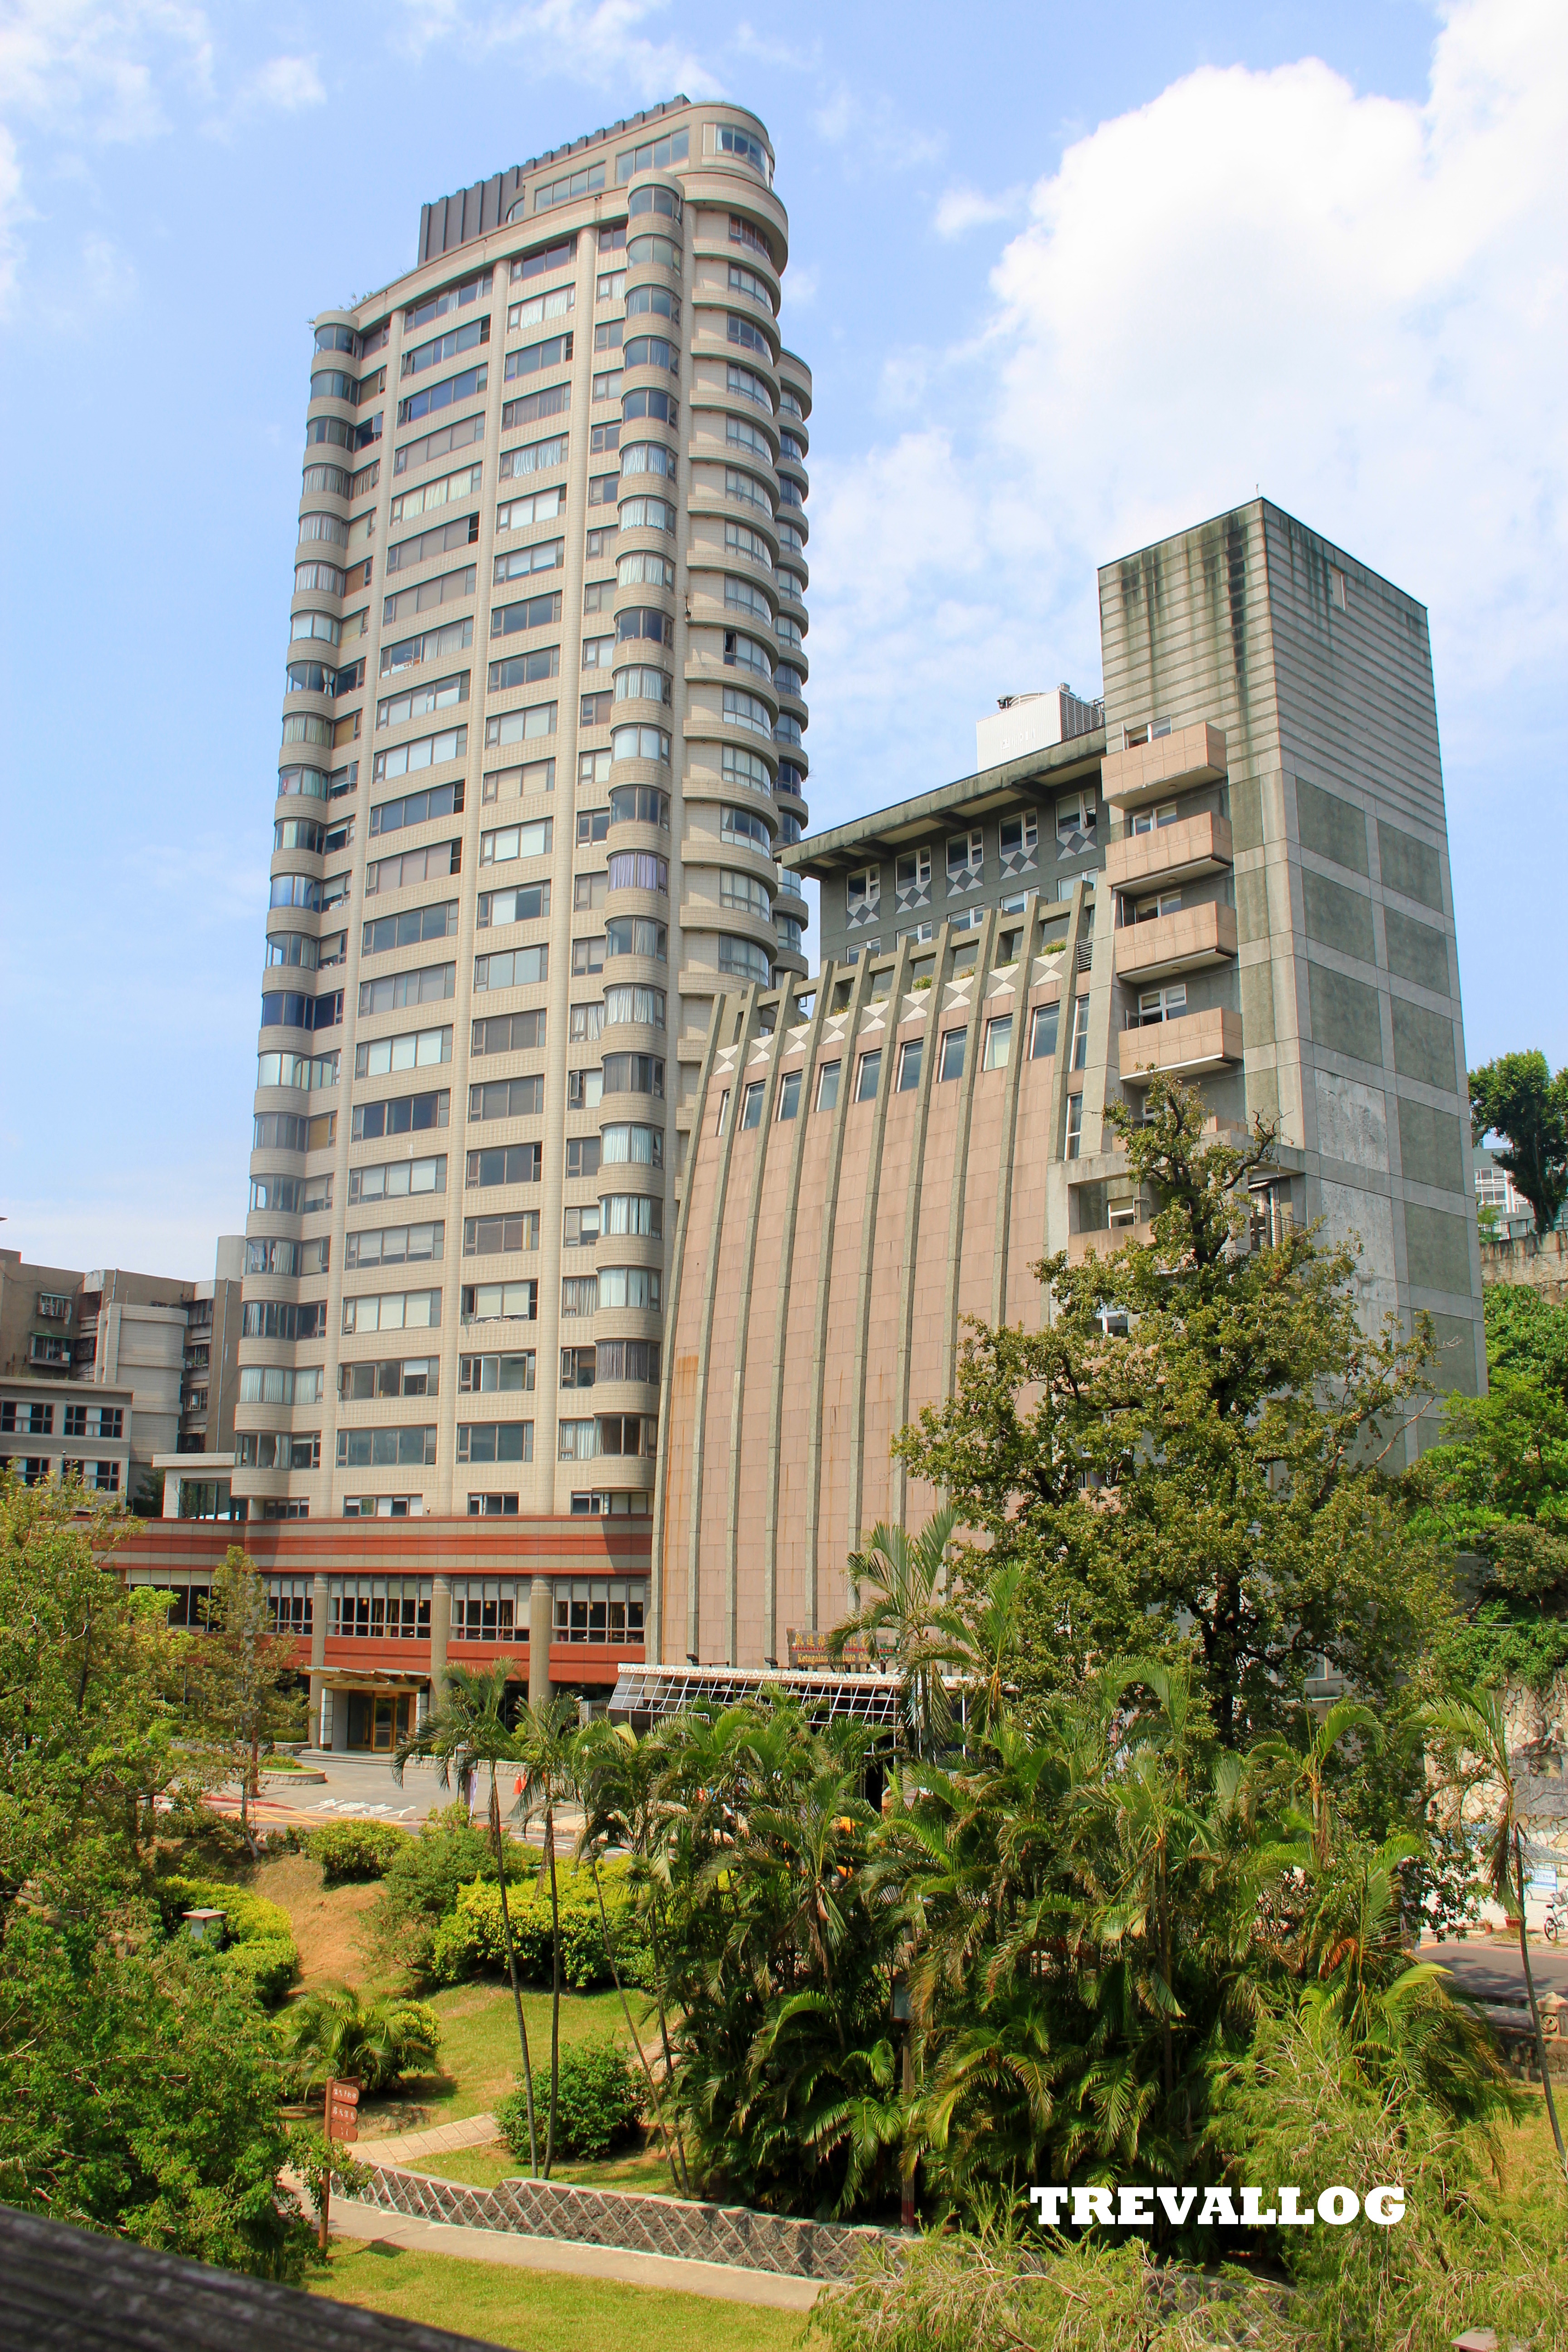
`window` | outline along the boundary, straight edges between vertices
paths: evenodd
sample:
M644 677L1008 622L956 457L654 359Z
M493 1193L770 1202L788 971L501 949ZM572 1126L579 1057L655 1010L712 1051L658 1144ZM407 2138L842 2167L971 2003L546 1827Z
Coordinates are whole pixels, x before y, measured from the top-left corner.
M1075 999L1071 1058L1070 1067L1075 1071L1083 1069L1087 1063L1089 1002L1088 997L1080 995Z
M338 1431L336 1460L339 1466L431 1466L435 1465L437 1432L434 1425Z
M578 874L574 878L573 905L575 911L585 911L602 908L605 903L606 886L606 876L604 870L594 873Z
M661 1276L658 1268L612 1267L600 1268L598 1276L598 1306L606 1308L632 1308L657 1311L661 1307Z
M602 1159L605 1165L638 1164L663 1167L664 1129L638 1124L606 1124L601 1131Z
M393 472L395 476L444 457L461 447L482 441L486 419L481 413L413 441L400 445L395 454ZM353 495L360 494L357 478Z
M664 1097L665 1066L662 1059L646 1055L623 1053L605 1055L602 1070L602 1089L605 1096L624 1092L646 1095L660 1100Z
M567 1106L569 1109L596 1108L602 1100L602 1071L596 1067L579 1067L568 1071Z
M389 627L408 617L475 593L476 567L470 564L436 576L384 599L383 625ZM461 643L471 644L471 622ZM402 667L401 661L391 666ZM392 648L400 653L404 648Z
M347 1335L409 1328L439 1328L442 1292L437 1288L346 1298L342 1302L342 1331Z
M507 314L507 330L510 334L571 314L574 308L575 286L568 285L538 294L510 305Z
M360 942L360 955L384 955L388 948L417 948L430 939L451 939L458 926L458 903L451 898L444 906L412 906L400 915L378 915L376 921L365 923Z
M1347 576L1342 569L1330 563L1328 570L1330 600L1333 607L1342 612L1348 610L1348 592Z
M479 863L481 866L550 855L552 844L552 819L543 818L480 833ZM548 914L547 897L539 912ZM549 884L540 886L547 892Z
M443 657L472 646L473 623L470 617L383 646L380 660L380 675L386 678L403 669ZM378 705L377 725L395 723L390 715L384 719L380 712L390 709L387 704ZM413 709L401 712L403 719L414 715ZM447 699L467 699L466 692ZM434 709L442 705L433 702L425 707Z
M568 1178L595 1176L598 1173L601 1162L601 1139L595 1137L568 1139L565 1152L565 1173Z
M533 984L548 980L549 945L542 944L475 958L475 992ZM477 928L504 927L538 919L549 911L549 884L535 884L479 895Z
M505 1353L458 1356L458 1389L463 1393L532 1392L535 1389L536 1369L535 1349Z
M601 1215L598 1205L563 1209L563 1248L588 1247L596 1245L601 1233Z
M595 1349L591 1345L583 1347L565 1347L560 1350L560 1387L563 1390L591 1388L595 1385L596 1369Z
M447 1025L360 1043L355 1049L355 1077L376 1076L447 1062L451 1057L452 1028Z
M388 520L393 524L413 520L451 503L478 494L481 487L482 465L474 463L428 481L393 499Z
M689 151L689 131L682 129L657 141L622 151L617 154L616 173L617 184L624 184L635 176L652 170L668 168L671 163L686 160ZM651 193L668 194L663 190Z
M1054 1056L1058 1042L1059 1006L1058 1001L1036 1006L1032 1017L1030 1056L1034 1059Z
M565 267L575 258L577 239L574 234L546 247L537 248L511 262L510 274L511 282L516 283Z
M484 1082L469 1087L468 1117L470 1122L482 1122L499 1118L542 1115L543 1108L543 1076L539 1075Z
M280 1025L314 1031L341 1024L342 993L341 990L315 998L291 992L265 992L261 998L259 1026Z
M361 983L358 1008L361 1015L378 1013L420 1003L449 998L455 993L455 965L447 963L411 971Z
M608 816L612 825L633 822L644 824L668 831L669 826L669 796L656 787L638 785L618 785L610 792Z
M546 1041L546 1013L543 1008L474 1020L472 1024L470 1054L479 1058L490 1054L542 1048Z
M560 624L563 599L557 591L491 607L490 637L534 630ZM529 682L530 675L546 676L557 674L558 659L551 667L532 673L521 672L504 677L498 676L497 666L491 665L489 682L491 692L504 686Z
M753 877L721 868L720 878L720 904L726 908L742 910L766 921L771 912L772 903L766 886Z
M781 1121L795 1118L798 1116L802 1073L798 1070L786 1073L781 1077L776 1117Z
M236 1457L240 1465L265 1468L310 1470L320 1466L320 1433L292 1434L286 1433L247 1433L236 1434Z
M755 1081L747 1085L743 1092L740 1126L742 1131L758 1127L761 1121L764 1085L763 1081Z
M504 365L504 381L510 383L542 370L571 362L574 353L574 333L568 331L512 350L507 354Z
M247 1302L242 1310L242 1337L289 1339L325 1339L327 1328L325 1301L302 1306L279 1301Z
M567 412L570 405L570 387L568 383L563 383L504 402L501 414L502 432L522 427ZM505 478L514 470L504 453L499 469L500 478ZM542 494L563 500L563 492Z
M619 527L623 529L641 528L673 533L676 528L676 510L670 503L661 499L638 497L623 502L619 510ZM590 555L598 551L590 548Z
M1037 814L1032 810L1019 815L1002 819L999 825L999 844L1001 868L1004 875L1022 871L1035 866L1037 843Z
M668 961L668 929L666 925L644 917L618 916L606 922L604 953L606 961L624 955L636 955L660 961Z
M295 1054L268 1052L258 1055L258 1087L278 1086L305 1090L315 1090L336 1087L339 1081L339 1052L312 1057Z
M1136 811L1132 814L1131 829L1133 835L1146 835L1177 822L1179 817L1178 803L1172 803Z
M964 1067L967 1033L963 1028L946 1032L942 1036L938 1076L939 1083L962 1078Z
M984 858L984 835L978 828L964 835L948 839L946 850L946 866L949 895L964 892L978 886L982 880Z
M987 1070L1005 1067L1009 1060L1013 1022L1011 1013L990 1018L986 1025L983 1068Z
M340 1364L338 1394L343 1400L357 1401L409 1396L433 1396L438 1393L439 1359L435 1357L415 1357Z
M1187 1010L1185 982L1179 982L1142 992L1139 994L1137 1011L1127 1015L1127 1026L1152 1025L1181 1017Z
M1056 805L1056 824L1058 856L1075 856L1095 846L1097 836L1097 809L1091 793L1078 793L1058 799Z
M460 1321L466 1326L475 1322L499 1319L534 1320L538 1318L538 1279L518 1281L463 1286L460 1292Z
M566 1320L594 1316L596 1311L598 1303L598 1279L596 1275L563 1277L563 1283L562 1316Z
M557 727L557 703L551 702L487 719L485 740L488 747L553 736Z
M875 1099L879 1086L882 1058L881 1049L874 1049L861 1055L858 1065L855 1099L858 1103Z
M445 1154L431 1157L397 1160L392 1162L350 1170L349 1173L349 1203L445 1192L447 1162Z
M525 1142L470 1150L466 1155L466 1188L485 1189L497 1186L538 1183L542 1180L542 1146L537 1142Z
M912 1090L919 1087L923 1057L923 1036L906 1041L900 1047L898 1066L897 1090L900 1092Z
M1068 1102L1066 1145L1066 1158L1069 1160L1079 1159L1082 1138L1083 1099L1081 1092L1068 1096Z
M352 1232L345 1236L345 1270L442 1259L444 1245L444 1222L436 1221Z
M0 1433L37 1436L52 1436L54 1408L52 1402L6 1401L0 1404ZM67 1407L66 1435L86 1434L85 1423L79 1430L71 1425L72 1416L83 1411L81 1407Z
M469 1255L536 1251L539 1247L540 1213L534 1209L465 1219L463 1232L463 1255Z
M465 788L461 781L445 786L430 788L372 807L369 831L374 837L464 812Z
M721 935L718 944L717 967L718 971L765 987L771 977L771 962L766 950L749 940Z
M486 270L425 297L416 307L408 309L405 314L405 332L416 331L421 327L489 295L491 289L491 271Z
M548 183L535 184L532 195L533 210L537 213L604 188L605 183L605 166L601 164L584 166Z
M352 1140L358 1141L444 1127L448 1123L450 1097L447 1089L393 1098L383 1102L355 1107L352 1117Z
M376 782L466 756L468 727L463 725L415 740L395 749L376 753L372 771Z
M1182 900L1180 889L1166 889L1152 897L1134 902L1133 914L1135 922L1140 923L1155 919L1180 910Z
M530 1462L533 1459L533 1424L531 1421L503 1422L458 1424L458 1462L475 1464Z
M314 1404L322 1399L322 1373L321 1366L300 1370L275 1367L247 1367L240 1370L239 1402L283 1404Z

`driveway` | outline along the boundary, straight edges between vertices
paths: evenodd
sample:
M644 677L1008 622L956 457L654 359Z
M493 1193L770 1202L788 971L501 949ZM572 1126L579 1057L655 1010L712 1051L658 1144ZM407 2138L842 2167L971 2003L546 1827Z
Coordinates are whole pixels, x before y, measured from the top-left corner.
M443 1785L434 1763L410 1760L400 1786L385 1759L333 1755L310 1757L307 1769L322 1772L325 1781L283 1773L264 1779L261 1797L251 1811L258 1829L282 1827L315 1828L338 1818L390 1821L413 1831L431 1813L457 1801L456 1783ZM581 1823L580 1812L565 1806L557 1809L558 1852L569 1853ZM216 1810L230 1815L238 1813L238 1790L232 1786L210 1799ZM500 1773L503 1823L514 1800L515 1771ZM529 1826L531 1843L540 1843L542 1832L537 1821ZM481 1786L487 1801L489 1782L487 1775Z
M1517 1938L1478 1937L1460 1941L1423 1942L1418 1956L1422 1960L1436 1960L1450 1970L1457 1988L1476 2000L1493 2003L1524 2005L1527 1999ZM1539 1936L1531 1936L1531 1967L1538 1996L1549 1992L1568 1996L1568 1947L1547 1947Z

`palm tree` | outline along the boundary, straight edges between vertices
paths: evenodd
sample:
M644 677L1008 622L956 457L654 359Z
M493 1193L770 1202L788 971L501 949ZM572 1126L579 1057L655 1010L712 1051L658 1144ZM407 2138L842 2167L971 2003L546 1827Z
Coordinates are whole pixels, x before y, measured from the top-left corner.
M436 1760L442 1787L449 1787L454 1769L461 1783L469 1772L488 1764L489 1771L489 1821L496 1854L502 1927L521 2048L529 2126L531 2170L536 2179L539 2171L531 2070L508 1904L505 1849L501 1826L497 1775L497 1766L521 1761L518 1735L505 1723L504 1709L510 1681L521 1678L514 1661L502 1657L486 1674L457 1664L447 1667L439 1704L394 1750L393 1771L400 1785L406 1762L416 1756Z
M659 2084L635 2026L615 1953L598 1866L601 1854L611 1843L626 1851L631 1857L632 1883L647 1893L667 2078L673 2082L673 2063L664 2011L660 1945L657 1924L657 1890L649 1885L648 1863L655 1844L666 1845L654 1796L654 1772L659 1759L650 1742L639 1741L630 1727L597 1718L582 1727L576 1744L576 1773L584 1818L576 1851L578 1859L587 1859L600 1911L605 1950L628 2032L647 2080L677 2194L691 2194L683 2149L672 2137L664 2112Z
M550 2093L543 2176L547 2180L551 2175L558 2106L561 1979L560 1918L553 1812L557 1802L576 1794L573 1701L559 1695L539 1705L525 1703L517 1712L513 1755L522 1769L522 1786L512 1813L524 1823L542 1814L543 1822L543 1852L539 1871L542 1884L547 1870L552 1910L552 1978Z
M357 2082L363 2091L373 2093L435 2059L437 2043L429 2012L410 2005L384 2000L368 2001L347 1986L309 1993L289 2013L289 2051L300 2090L306 2094L336 2076Z
M881 1633L890 1630L900 1685L900 1717L913 1727L917 1757L927 1759L945 1742L952 1714L942 1671L968 1659L969 1643L965 1625L944 1590L946 1552L958 1517L952 1506L943 1506L912 1540L904 1528L879 1522L865 1548L850 1555L849 1578L864 1596L857 1612L835 1629L830 1639L834 1654L841 1659L846 1643L857 1634L866 1638L875 1655Z
M1511 1768L1501 1706L1495 1692L1481 1690L1450 1699L1430 1710L1430 1727L1451 1742L1459 1755L1468 1752L1481 1764L1485 1781L1497 1790L1490 1823L1486 1828L1483 1853L1486 1883L1506 1914L1516 1917L1522 1967L1545 2099L1560 2162L1568 2181L1568 2158L1556 2110L1529 1951L1524 1895L1523 1835L1519 1793Z
M1309 1716L1306 1748L1299 1751L1281 1739L1265 1739L1254 1753L1289 1766L1291 1791L1305 1799L1309 1814L1310 1853L1314 1868L1321 1873L1329 1867L1334 1822L1328 1769L1332 1752L1348 1732L1359 1732L1374 1749L1383 1747L1383 1731L1377 1716L1366 1706L1342 1697L1329 1708L1321 1720L1314 1724Z

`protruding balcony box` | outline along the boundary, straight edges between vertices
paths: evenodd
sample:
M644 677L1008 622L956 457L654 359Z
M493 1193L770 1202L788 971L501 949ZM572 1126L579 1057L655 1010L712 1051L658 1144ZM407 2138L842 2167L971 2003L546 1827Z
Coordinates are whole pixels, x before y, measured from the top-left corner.
M1115 935L1115 969L1118 979L1134 986L1235 961L1237 950L1236 910L1219 902L1207 902L1119 928Z
M1134 894L1145 887L1195 879L1233 866L1232 832L1228 820L1214 812L1206 812L1139 834L1124 835L1108 845L1104 871L1106 882L1117 891Z
M1068 1240L1068 1265L1080 1265L1090 1256L1108 1258L1131 1241L1147 1245L1152 1243L1152 1222L1140 1222L1132 1224L1069 1234Z
M1227 1008L1212 1008L1161 1023L1123 1030L1119 1035L1119 1070L1123 1084L1142 1084L1152 1072L1187 1076L1241 1063L1243 1051L1242 1022L1239 1013Z
M1153 799L1223 780L1227 769L1227 745L1224 732L1205 720L1150 741L1105 755L1101 770L1101 792L1109 805L1122 811Z

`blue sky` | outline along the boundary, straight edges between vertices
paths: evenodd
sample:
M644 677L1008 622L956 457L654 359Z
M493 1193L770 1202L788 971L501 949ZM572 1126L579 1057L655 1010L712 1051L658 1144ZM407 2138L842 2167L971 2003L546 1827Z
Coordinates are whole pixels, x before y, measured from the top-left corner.
M1005 690L1098 679L1094 565L1262 488L1430 605L1471 1062L1526 1043L1568 1060L1568 1014L1556 977L1563 856L1563 667L1568 631L1568 14L1558 0L1248 5L796 7L786 18L648 0L384 0L311 9L164 0L0 0L0 263L5 828L0 871L0 1202L3 1241L45 1262L206 1273L216 1234L243 1225L269 824L311 312L382 285L411 263L421 203L677 90L732 95L769 122L793 231L785 332L813 366L813 818L826 824L972 767L973 719Z

